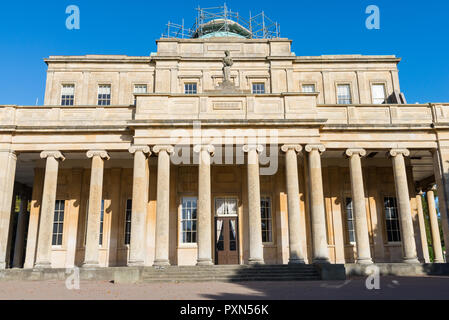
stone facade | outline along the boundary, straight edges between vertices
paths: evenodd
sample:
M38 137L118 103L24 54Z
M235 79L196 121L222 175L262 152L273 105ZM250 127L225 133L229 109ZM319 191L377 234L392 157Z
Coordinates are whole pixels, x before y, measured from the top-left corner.
M220 245L217 228L230 221L231 238L224 236L228 252L223 261L240 264L264 263L268 264L313 263L429 262L420 191L426 191L429 204L434 200L432 188L436 183L445 243L449 244L449 103L392 104L388 98L400 92L397 64L401 61L394 56L295 56L289 39L238 39L230 37L201 39L159 39L157 53L142 57L114 56L50 56L46 61L48 68L44 106L0 105L0 267L48 268L85 267L217 264ZM216 89L223 80L222 61L225 49L230 51L233 61L230 77L236 88L235 92L222 92ZM439 236L435 203L429 206L436 262L444 262ZM195 221L188 221L184 199L193 199L197 213ZM374 104L373 85L383 85L386 103ZM73 87L73 104L62 105L63 86ZM343 104L338 95L340 85L349 85L349 101ZM107 104L99 103L99 86L111 88L106 98ZM232 214L217 213L222 202ZM180 152L189 154L188 161L178 161ZM196 91L185 94L186 85L194 84ZM264 92L253 92L254 84L262 85ZM18 193L18 184L29 191ZM134 93L136 85L145 90Z

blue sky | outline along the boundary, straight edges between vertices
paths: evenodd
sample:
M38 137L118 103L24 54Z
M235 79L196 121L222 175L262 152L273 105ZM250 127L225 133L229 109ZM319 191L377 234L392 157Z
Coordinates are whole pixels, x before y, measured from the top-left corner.
M293 40L293 51L298 55L347 54L394 54L404 59L399 65L401 86L409 103L449 102L449 1L437 0L420 1L384 0L361 1L357 0L337 1L333 0L307 1L276 0L238 1L225 1L231 9L247 17L250 10L254 14L263 10L281 25L282 36ZM193 24L195 15L194 8L222 5L223 1L155 1L133 0L122 1L90 0L52 1L2 1L0 5L0 87L0 104L35 105L37 98L42 105L45 87L46 67L43 58L54 55L110 54L147 55L156 50L155 39L159 38L167 21L180 22L184 18L187 26ZM381 30L369 30L365 28L365 8L372 3L380 8L381 18ZM68 5L78 5L81 13L81 29L68 31L65 26L66 15L65 10Z

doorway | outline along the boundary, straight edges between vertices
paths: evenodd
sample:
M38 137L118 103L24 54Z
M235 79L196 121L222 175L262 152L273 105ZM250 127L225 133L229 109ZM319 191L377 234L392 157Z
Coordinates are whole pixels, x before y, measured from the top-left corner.
M228 265L239 264L239 247L237 205L237 198L217 198L215 201L215 210L216 214L215 223L215 264L222 265Z

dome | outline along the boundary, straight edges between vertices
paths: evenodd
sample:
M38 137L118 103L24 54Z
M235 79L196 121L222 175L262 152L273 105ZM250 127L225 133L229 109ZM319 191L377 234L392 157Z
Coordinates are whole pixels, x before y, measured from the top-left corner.
M251 32L236 22L228 19L215 19L201 25L193 34L193 38L201 38L224 37L231 37L244 38L248 39L251 38Z

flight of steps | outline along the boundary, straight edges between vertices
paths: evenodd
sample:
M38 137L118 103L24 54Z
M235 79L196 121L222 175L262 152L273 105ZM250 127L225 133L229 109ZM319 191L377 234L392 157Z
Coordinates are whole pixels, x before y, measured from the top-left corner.
M142 282L190 282L213 281L231 282L244 281L296 281L317 280L321 279L320 275L316 268L312 265L265 265L249 266L245 265L231 266L221 265L219 266L215 265L213 266L171 266L159 269L157 268L145 268L142 272Z

